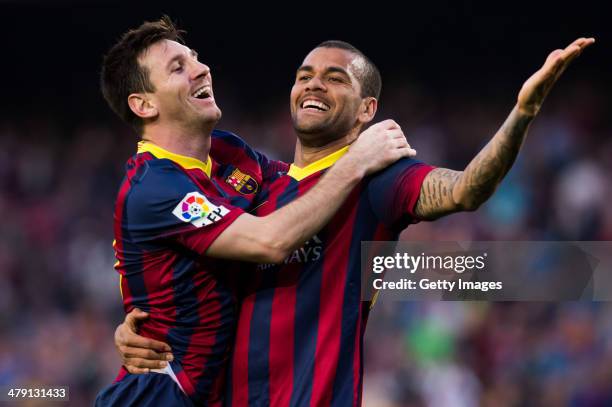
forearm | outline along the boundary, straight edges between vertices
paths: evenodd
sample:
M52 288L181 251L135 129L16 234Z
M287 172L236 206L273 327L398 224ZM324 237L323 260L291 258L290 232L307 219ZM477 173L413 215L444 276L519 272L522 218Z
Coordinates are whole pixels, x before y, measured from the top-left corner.
M436 168L427 175L422 184L420 194L414 212L421 219L432 220L459 211L472 211L476 209L490 197L509 170L514 162L523 143L529 126L535 115L522 114L516 106L498 131L485 147L474 158L463 171L456 171L444 168Z
M330 221L332 217L364 175L363 169L351 157L345 156L329 169L319 182L303 196L271 214L259 219L264 226L269 244L273 245L275 249L287 254L300 246Z
M543 66L524 83L518 95L517 104L493 138L462 172L439 168L430 172L423 182L418 200L414 210L415 214L422 219L434 219L447 214L463 210L475 210L491 196L516 159L525 138L529 125L540 109L545 98L556 81L571 61L575 58L587 47L594 43L594 38L579 38L563 50L558 49L550 53Z
M460 175L452 188L452 199L458 205L460 210L473 210L477 208L488 199L508 172L515 161L526 136L528 128L534 116L520 112L516 105L506 120L498 131L485 147L481 150Z
M327 223L364 175L363 167L353 158L345 156L334 165L316 185L303 196L267 216L258 217L243 213L222 233L216 238L207 251L208 256L263 263L280 263L294 250L302 245Z

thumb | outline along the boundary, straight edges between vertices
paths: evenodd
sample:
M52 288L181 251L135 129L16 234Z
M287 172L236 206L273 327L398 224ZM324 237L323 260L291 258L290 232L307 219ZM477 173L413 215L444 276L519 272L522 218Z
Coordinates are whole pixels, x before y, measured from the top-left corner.
M136 330L138 324L149 317L149 314L137 308L135 308L126 316L125 321L126 325L130 326L133 330Z

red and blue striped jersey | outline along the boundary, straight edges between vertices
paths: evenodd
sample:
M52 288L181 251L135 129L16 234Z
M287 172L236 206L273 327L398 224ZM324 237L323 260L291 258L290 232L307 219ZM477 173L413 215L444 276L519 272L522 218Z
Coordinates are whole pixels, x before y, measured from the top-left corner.
M353 190L345 203L327 225L301 248L295 251L281 265L260 265L253 281L246 290L241 307L228 387L227 405L232 407L253 406L294 407L359 406L361 402L363 364L362 357L363 338L370 302L361 302L360 241L395 240L407 225L416 221L413 209L417 201L423 180L433 167L412 159L402 159L379 173L365 179ZM263 190L260 199L266 202L256 210L258 215L266 215L294 200L313 187L323 174L348 149L345 148L303 169L292 166L288 174L276 180Z
M148 142L139 143L138 153L127 161L125 177L121 184L115 206L115 250L125 312L137 307L151 314L139 329L141 335L163 341L170 345L175 358L167 371L194 402L207 405L221 405L224 396L226 369L236 325L236 300L228 279L234 263L202 255L221 232L251 206L264 180L286 170L286 164L269 161L262 155L252 150L239 138L231 133L213 131L210 156L206 163L193 158L174 154ZM125 376L126 370L122 368L117 381Z

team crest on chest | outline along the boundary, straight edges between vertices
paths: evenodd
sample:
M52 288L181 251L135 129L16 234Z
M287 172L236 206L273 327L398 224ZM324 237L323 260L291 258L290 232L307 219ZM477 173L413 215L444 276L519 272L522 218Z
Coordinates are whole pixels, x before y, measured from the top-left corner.
M226 179L226 183L230 185L238 192L242 194L252 194L256 192L258 188L258 184L256 180L247 174L243 173L238 169L234 169L232 173Z
M175 208L172 213L183 222L190 223L197 227L200 227L214 223L218 221L230 211L222 205L215 205L209 201L206 197L198 192L193 192L187 194Z

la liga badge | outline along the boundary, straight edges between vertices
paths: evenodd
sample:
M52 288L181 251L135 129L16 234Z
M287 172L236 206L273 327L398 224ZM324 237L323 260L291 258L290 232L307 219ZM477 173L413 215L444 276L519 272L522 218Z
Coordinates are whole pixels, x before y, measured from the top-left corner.
M185 195L185 196L174 209L172 213L183 222L190 223L197 227L200 227L214 223L218 221L230 211L222 205L215 205L209 201L206 197L198 192L192 192Z

